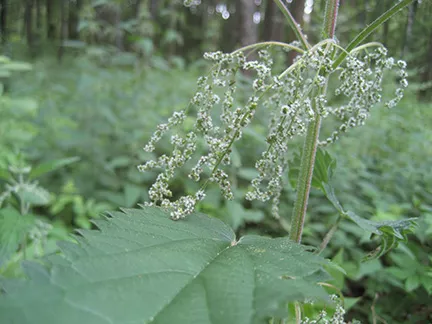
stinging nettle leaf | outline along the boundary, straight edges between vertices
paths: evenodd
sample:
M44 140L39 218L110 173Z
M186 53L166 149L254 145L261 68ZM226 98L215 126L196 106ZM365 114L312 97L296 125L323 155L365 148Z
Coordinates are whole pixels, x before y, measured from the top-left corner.
M72 157L68 158L50 161L39 164L39 165L32 169L29 175L29 178L32 179L36 178L42 175L60 168L72 163L79 161L81 159L78 157Z
M0 267L6 262L13 253L15 253L21 243L24 239L26 234L31 227L33 223L34 219L26 215L22 215L14 209L10 208L7 208L0 210Z
M245 236L237 240L231 228L220 221L201 214L190 215L187 219L177 222L170 220L169 215L160 208L131 209L112 213L110 218L96 221L99 231L82 230L77 238L79 244L67 243L59 244L65 256L50 256L44 260L45 266L34 263L30 266L26 265L28 280L0 280L0 287L5 293L0 296L0 323L60 324L79 323L167 323L186 324L265 323L269 316L287 317L287 302L309 298L325 298L325 292L316 283L326 261L320 257L309 252L304 247L285 238L274 239L257 236Z

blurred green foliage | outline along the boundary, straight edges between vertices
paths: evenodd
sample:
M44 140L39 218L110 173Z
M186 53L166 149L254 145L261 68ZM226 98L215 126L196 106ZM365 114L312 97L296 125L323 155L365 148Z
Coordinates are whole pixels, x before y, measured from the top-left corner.
M146 200L146 189L154 180L155 175L137 173L136 166L148 157L142 149L156 124L166 118L173 111L185 106L194 90L196 77L203 71L199 66L182 69L128 68L112 66L102 69L94 61L84 58L73 60L59 67L49 61L35 63L32 73L27 73L11 80L7 98L32 98L38 107L31 122L23 118L9 116L7 120L16 124L15 131L24 132L30 124L36 131L33 136L19 142L15 140L15 147L8 146L7 137L1 137L2 147L9 147L10 155L18 149L28 165L33 165L33 174L38 176L41 185L52 193L50 202L33 208L32 213L68 231L76 227L89 228L91 219L99 217L101 212L121 206L131 207ZM343 290L348 302L352 303L349 314L368 323L372 305L380 317L394 324L428 320L432 288L431 258L432 238L432 178L430 172L432 131L429 126L432 122L431 104L417 102L415 95L411 92L394 111L378 107L365 127L351 132L330 148L330 152L337 161L331 182L338 197L345 207L372 221L395 221L410 217L419 217L419 226L409 240L377 261L359 262L374 246L367 233L344 218L324 254L346 271L346 275L329 269L334 276L333 285ZM243 198L249 180L255 176L253 162L261 153L259 147L266 137L257 122L234 151L233 165L230 174L235 183L236 201L224 202L216 188L210 190L206 199L200 206L201 211L222 219L232 226L239 234L256 233L274 236L285 235L264 204L246 202ZM319 190L313 190L310 198L308 223L305 229L304 243L319 246L324 236L335 221L338 213ZM281 203L281 214L291 213L294 192L288 180ZM178 194L195 190L195 184L184 174L176 178L174 186ZM64 158L74 155L80 159L71 164L57 162L48 164L57 169L43 175L45 162ZM6 275L12 271L10 267L2 267L2 273ZM4 168L13 161L2 158ZM293 146L292 157L298 152L298 146ZM14 213L9 209L2 209L3 214ZM391 89L392 79L390 75L387 80Z
M196 58L203 50L232 47L233 40L220 34L232 27L232 19L224 25L221 18L204 20L187 11L177 15L179 3L158 10L155 17L144 7L137 16L125 18L120 26L104 24L93 4L88 3L81 11L80 26L81 40L65 40L61 45L67 50L61 65L55 60L40 38L33 45L43 53L31 66L0 56L0 78L5 87L0 86L0 195L8 190L23 168L26 183L34 183L33 191L8 196L0 207L0 276L20 276L19 261L59 251L54 241L66 238L77 228L90 228L92 219L100 218L102 212L120 207L132 207L147 200L147 191L156 174L138 172L135 166L152 157L142 150L155 127L175 110L185 107L194 91L197 77L206 72L205 65ZM363 257L377 246L378 237L371 241L367 233L347 219L341 220L337 231L322 255L331 259L347 273L329 269L334 279L332 285L343 292L350 317L369 323L376 319L392 323L432 323L432 126L432 102L418 100L430 96L427 72L431 69L427 54L430 41L430 2L425 4L417 13L409 43L404 40L408 16L402 14L384 27L376 39L388 44L391 52L397 53L403 45L408 47L407 59L412 63L410 90L396 109L390 111L378 106L365 126L351 131L328 150L337 163L331 183L340 202L346 208L374 222L396 221L417 216L419 225L407 241L379 259L362 262ZM225 221L239 234L286 235L290 224L281 229L265 204L245 201L243 197L249 181L257 175L253 163L261 153L266 134L259 122L245 132L240 144L234 147L230 176L234 185L235 201L224 202L216 188L210 188L207 197L199 207L201 211ZM313 189L309 202L309 212L303 242L318 247L328 231L338 219L338 212L319 189ZM341 8L338 34L343 42L383 11L371 1L358 1L370 9L362 10L354 5ZM294 199L293 186L285 174L286 187L281 198L281 214L290 215ZM324 1L317 1L310 22L304 29L314 38L321 27L320 14ZM188 179L185 173L175 178L175 195L196 191L196 184ZM12 54L25 52L23 39L11 32ZM126 39L124 50L111 44L119 28ZM392 92L396 77L388 75L385 88ZM292 162L299 153L300 142L289 151ZM27 200L28 208L24 216L20 209L21 200ZM101 33L109 39L104 42L98 38ZM312 314L317 310L311 306L306 312ZM166 148L162 145L157 154L163 153ZM386 6L390 1L381 1L379 5ZM128 15L135 12L128 6Z

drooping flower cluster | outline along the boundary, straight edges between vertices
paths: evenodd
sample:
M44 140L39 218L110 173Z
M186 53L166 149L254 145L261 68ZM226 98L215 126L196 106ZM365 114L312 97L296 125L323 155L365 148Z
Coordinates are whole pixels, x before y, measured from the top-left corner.
M398 68L399 86L395 92L395 97L384 105L389 108L393 108L402 99L405 89L408 85L406 68L406 64L403 60L396 61L391 57L387 57L387 50L383 47L379 47L373 52L362 56L350 55L347 58L343 69L339 75L340 84L335 92L336 96L344 96L349 99L347 103L337 107L332 108L330 112L335 116L342 121L338 129L333 132L321 145L326 145L332 143L338 139L341 133L345 133L349 129L358 126L364 125L366 119L369 117L371 108L381 101L382 83L385 71Z
M329 317L326 311L322 310L318 315L316 319L310 319L306 317L301 322L301 324L316 324L320 323L325 324L347 324L344 319L344 316L346 312L343 306L339 296L335 295L331 295L330 298L336 305L335 311L331 317ZM356 320L354 320L349 323L355 324L359 324L360 322Z
M332 115L342 123L322 145L326 145L335 141L340 134L353 127L363 125L373 106L381 100L383 74L386 69L399 68L400 87L396 90L396 97L387 103L388 108L393 106L403 97L403 89L407 85L405 69L406 65L403 61L396 62L391 58L387 58L387 51L382 47L378 47L374 52L363 54L359 51L347 56L344 64L336 67L332 56L328 54L334 43L326 42L321 46L316 46L297 58L289 68L279 75L274 75L272 58L267 51L258 51L257 60L248 60L244 53L238 52L227 54L221 52L207 53L203 57L214 64L209 74L198 79L196 92L191 101L187 110L174 113L166 123L159 125L144 150L154 152L156 143L165 135L171 134L171 143L174 151L169 155L163 155L138 167L140 171L155 169L163 169L149 190L150 204L170 208L172 219L180 219L193 212L196 204L204 198L207 185L212 182L218 184L225 199L233 199L229 175L225 169L231 162L231 153L234 143L241 139L245 128L251 123L258 108L268 112L269 122L266 140L268 144L255 166L259 173L258 177L252 180L251 189L245 197L249 200L272 201L272 212L275 217L279 217L278 210L279 201L283 188L282 177L288 165L287 153L290 140L297 135L304 135L310 122L318 117L325 118ZM188 178L202 183L200 190L194 195L188 195L172 201L173 194L169 187L177 169L192 163ZM329 106L326 93L328 79L331 74L338 76L339 85L336 89L336 96L347 98L340 106ZM240 104L236 91L240 72L252 76L250 97ZM175 128L182 124L192 109L196 111L194 129L184 135L173 133ZM198 146L204 145L205 155L195 157Z

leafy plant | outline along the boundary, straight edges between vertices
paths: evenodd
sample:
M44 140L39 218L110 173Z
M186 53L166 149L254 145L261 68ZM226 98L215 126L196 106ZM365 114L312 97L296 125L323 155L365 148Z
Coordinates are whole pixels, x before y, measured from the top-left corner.
M292 302L296 321L301 321L301 303L307 298L315 299L324 296L317 283L327 279L323 267L330 264L300 245L312 184L320 189L335 208L340 216L324 239L318 252L322 251L335 232L341 218L348 218L365 230L382 238L374 257L381 256L406 238L412 227L414 220L373 222L343 209L330 182L336 165L330 155L317 149L333 143L347 130L363 125L372 107L381 101L383 72L398 67L400 80L393 99L386 103L392 109L402 98L406 82L405 62L388 58L384 47L378 43L359 44L371 33L412 1L400 1L360 33L345 49L334 40L339 1L327 0L322 41L312 47L281 0L275 0L298 38L298 44L267 42L247 46L231 54L209 53L204 56L215 64L209 75L198 80L198 90L188 108L197 110L197 118L191 124L186 111L175 112L152 136L146 148L150 153L156 150L156 143L174 128L183 125L187 132L171 135L172 154L164 154L139 167L141 171L163 169L149 191L150 205L160 206L168 212L152 207L115 213L108 220L95 222L101 231L80 231L79 245L69 244L63 245L64 258L47 257L42 265L31 264L26 268L29 279L23 282L4 281L2 285L5 292L0 298L0 307L4 321L33 321L47 323L59 320L58 313L53 313L46 303L57 305L66 323L75 321L106 322L212 322L217 323L283 321L288 317L287 303ZM261 101L273 111L267 137L268 146L257 163L258 176L252 180L247 200L273 201L273 213L283 229L288 222L279 215L279 205L283 187L282 180L289 164L287 158L288 143L297 134L305 137L296 184L297 189L289 238L272 239L263 237L247 236L237 240L227 226L213 219L194 214L195 207L205 199L208 184L215 181L221 188L222 197L231 200L234 196L229 177L224 167L230 165L232 153L246 126L250 125ZM247 60L248 55L264 47L280 47L300 54L293 64L281 73L272 74L272 57L265 51L258 51L258 61ZM193 165L188 177L197 182L206 178L193 194L177 195L169 186L179 167ZM252 83L252 96L238 108L234 106L236 90L241 70L257 74ZM325 141L319 141L321 122L330 115L339 126L330 133ZM261 215L246 215L240 203L227 205L237 213L244 213L232 226L238 227L245 220L261 220ZM345 97L333 107L328 102L328 85L336 76L340 79L334 95ZM212 107L222 110L221 122L215 126ZM206 153L194 160L194 153L203 145ZM336 311L335 321L343 322L343 311ZM44 291L44 299L36 298L35 291ZM175 220L186 218L176 224L168 219L168 213ZM245 284L245 278L251 278L252 285ZM142 307L142 295L149 307ZM196 306L195 311L181 312Z
M22 252L21 257L26 259L27 242L29 238L34 248L39 245L38 252L34 253L37 257L43 254L47 236L53 227L49 222L33 214L32 210L37 207L46 206L51 202L51 194L35 180L35 178L69 164L77 161L77 158L70 158L42 163L32 168L25 164L22 157L18 157L16 164L10 166L6 169L0 168L0 181L5 182L4 189L0 194L0 268L9 262L14 254L19 250ZM14 259L14 264L18 261Z
M2 281L2 285L7 294L0 297L0 318L2 322L39 323L72 323L83 321L90 324L108 322L118 323L139 322L167 323L173 321L183 323L260 323L269 316L286 317L286 302L310 297L325 297L324 292L313 283L323 278L320 270L325 261L287 238L274 239L256 236L237 238L230 228L220 221L197 213L179 224L169 220L169 214L157 208L146 208L139 210L125 210L121 213L112 213L108 219L95 221L100 231L79 231L78 244L61 244L64 258L47 257L44 262L48 268L35 264L27 264L24 269L33 284ZM54 304L56 311L48 311Z

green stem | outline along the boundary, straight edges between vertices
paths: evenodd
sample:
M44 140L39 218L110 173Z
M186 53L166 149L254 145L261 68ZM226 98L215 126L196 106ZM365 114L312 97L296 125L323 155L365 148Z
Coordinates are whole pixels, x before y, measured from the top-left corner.
M301 29L300 25L296 22L294 18L288 9L285 5L282 0L274 0L276 4L282 12L284 15L288 23L294 32L296 36L296 38L300 41L302 45L305 49L309 49L311 47L310 46L305 36L301 30Z
M317 252L318 255L322 253L327 246L330 241L335 233L337 229L342 218L342 217L343 216L339 215L335 223L329 231L325 236Z
M296 51L301 54L305 53L303 52L305 51L300 48L283 42L271 41L265 41L267 42L262 42L249 45L246 46L238 49L231 53L234 54L238 54L236 53L247 51L247 50L259 48L269 46L277 46L285 48Z
M349 52L362 42L372 33L384 23L396 14L401 10L411 4L415 0L403 0L400 1L387 11L379 17L362 31L353 39L347 47L345 51ZM340 65L347 55L346 52L341 52L335 61L332 67L336 67Z
M339 4L339 0L335 1L336 0L328 0L326 3L325 14L324 23L322 32L323 38L333 38L336 26Z
M290 234L290 239L300 243L304 225L307 207L314 167L317 147L318 145L319 132L321 124L321 116L317 115L313 121L309 123L302 153L301 166L297 187L297 195L293 213L293 221Z
M314 167L319 138L319 134L321 125L321 116L316 112L316 118L310 122L308 126L302 154L299 178L297 184L297 196L294 207L292 219L292 225L290 234L290 238L300 244L305 220ZM327 3L325 19L323 29L323 35L327 38L333 38L335 30L337 15L339 4L339 0L328 0ZM327 87L325 86L320 90L325 93Z
M300 303L296 302L295 303L295 310L296 324L300 324L301 322L301 308Z

